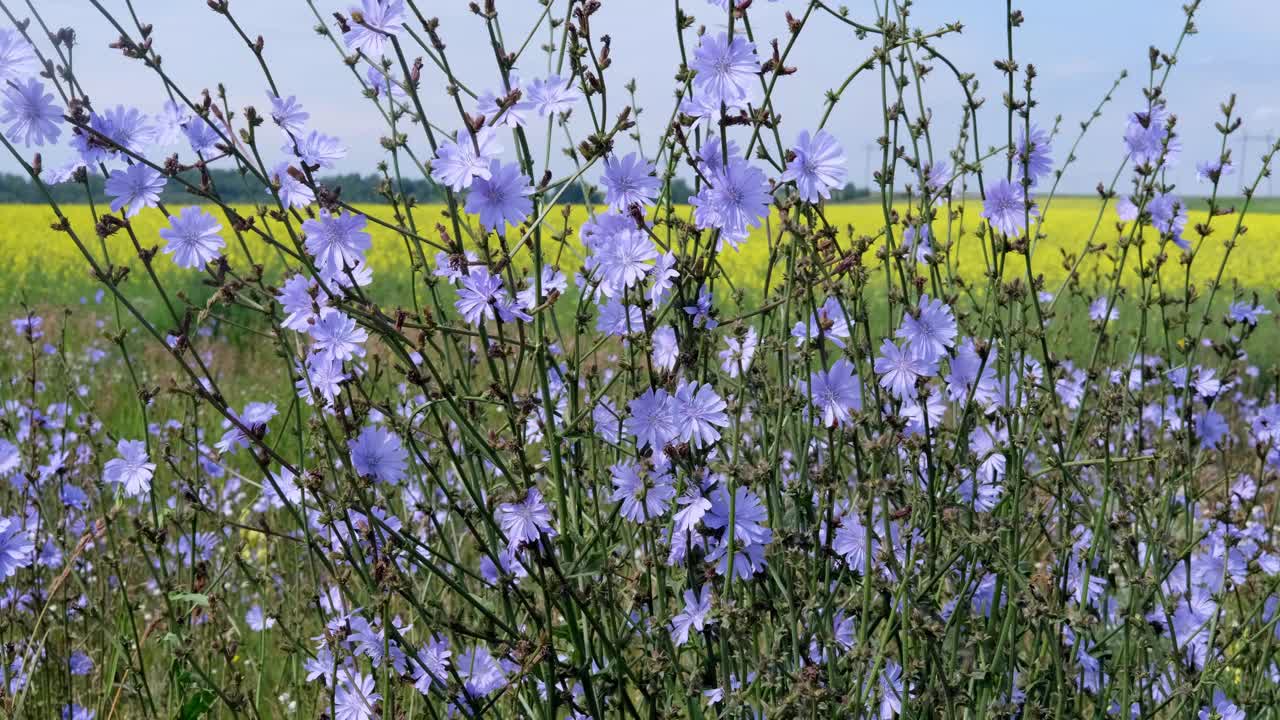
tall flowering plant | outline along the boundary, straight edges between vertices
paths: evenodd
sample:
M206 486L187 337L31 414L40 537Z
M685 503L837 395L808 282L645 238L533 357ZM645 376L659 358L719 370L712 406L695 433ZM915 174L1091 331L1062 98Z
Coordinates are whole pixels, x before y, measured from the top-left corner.
M1063 155L1063 127L1040 116L1035 69L1013 55L1023 13L1007 6L1002 128L979 130L980 87L942 51L960 24L918 28L908 2L878 3L863 21L823 1L673 3L679 53L643 82L670 83L675 99L646 127L631 83L616 78L601 0L544 0L532 26L515 34L494 0L470 3L471 19L446 28L420 0L371 0L333 12L300 2L382 121L379 205L352 204L330 178L349 151L306 98L276 83L272 48L223 0L206 2L258 64L267 95L235 108L228 88L192 93L160 60L167 41L126 2L124 14L87 0L88 14L118 37L109 47L156 78L154 106L126 107L80 82L75 31L48 27L37 4L0 1L1 142L48 199L56 241L75 244L101 288L95 331L24 308L9 338L0 471L8 480L0 523L1 705L14 716L322 716L342 720L405 717L1242 717L1278 706L1276 472L1280 465L1280 401L1247 352L1270 313L1262 296L1228 283L1228 263L1273 147L1238 207L1218 198L1240 122L1233 97L1221 106L1221 153L1196 165L1211 197L1198 223L1168 178L1184 133L1165 90L1200 5L1192 1L1173 51L1152 50L1142 98L1124 119L1102 119L1122 74ZM1120 158L1092 231L1067 258L1041 257L1056 190L1086 132L1105 122ZM776 95L797 74L831 71L787 64L817 25L832 26L866 54L838 72L817 125L788 127ZM849 159L834 129L842 103L884 116L872 197L882 211L878 227L842 227L834 211L849 179ZM934 127L924 79L931 72L957 85L965 99L954 132ZM403 248L410 293L387 298L368 253L379 242ZM453 43L481 37L493 54L487 86L463 83ZM214 170L232 170L261 193L253 208L226 201ZM83 188L94 224L78 226L52 192L63 183ZM203 279L202 295L167 288L155 268L168 262ZM726 272L723 260L756 245L764 262L746 277ZM405 191L406 180L429 178L443 203L432 207ZM1048 287L1038 268L1062 260L1070 271L1061 287ZM983 265L961 267L958 248L977 246ZM63 147L70 163L47 168L40 153ZM1200 272L1202 251L1218 244L1221 264ZM164 220L156 238L137 231L142 216Z

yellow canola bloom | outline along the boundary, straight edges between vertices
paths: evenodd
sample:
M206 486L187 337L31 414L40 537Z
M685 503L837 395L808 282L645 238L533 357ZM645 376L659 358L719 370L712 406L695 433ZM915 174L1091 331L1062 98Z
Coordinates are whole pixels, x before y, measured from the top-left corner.
M0 243L11 272L22 278L40 278L49 284L33 302L71 303L96 291L86 263L70 239L48 227L55 217L47 207L36 205L0 206ZM1044 235L1033 252L1033 272L1044 275L1048 289L1056 289L1067 275L1064 257L1081 254L1099 216L1099 201L1091 198L1054 198L1040 231ZM1265 289L1273 284L1267 269L1280 266L1280 214L1252 213L1244 220L1248 230L1233 251L1224 278L1237 279L1247 288ZM989 255L975 233L979 222L980 202L969 198L963 217L950 218L941 210L932 230L936 239L953 243L948 258L955 273L981 286ZM737 250L725 246L719 260L735 287L751 291L762 286L768 259L768 231L776 238L780 224L775 214ZM374 240L368 258L377 288L390 284L398 288L406 287L411 259L404 240L393 231L370 222L368 229ZM127 233L118 232L105 240L105 252L95 233L89 206L63 207L78 234L100 262L107 256L113 263L131 266L133 289L147 281ZM574 207L568 219L568 241L562 245L549 239L553 233L564 233L566 221L556 207L545 218L543 250L547 262L558 264L568 275L580 269L583 251L576 232L588 216L584 207ZM882 207L875 204L834 205L826 208L827 219L840 230L842 247L848 247L845 231L851 225L856 235L881 236L885 223ZM1238 218L1228 215L1212 219L1214 231L1199 250L1192 268L1192 281L1199 283L1212 279L1224 254L1224 242L1234 231ZM1113 269L1119 234L1113 207L1105 209L1093 242L1108 245L1105 252L1089 256L1079 267L1083 282ZM158 210L147 210L131 221L142 247L165 246L158 232L168 221ZM247 247L255 262L265 265L269 280L277 281L283 261L280 253L252 234L245 234ZM420 235L438 242L437 223L452 228L442 206L427 205L414 209ZM154 263L162 282L176 281L187 287L199 282L199 273L177 267L162 251ZM222 222L225 251L234 267L244 271L248 258L217 207L208 208ZM1171 290L1182 286L1184 269L1178 262L1180 252L1170 244L1163 277ZM1131 251L1123 281L1129 287L1137 286L1138 253ZM1020 256L1011 256L1005 277L1022 277L1026 272ZM1207 220L1205 212L1193 212L1184 236L1196 242L1195 225ZM528 245L517 254L516 267L523 272L533 265ZM369 206L366 212L387 222L393 222L389 206ZM881 238L863 258L868 268L880 267L874 252L884 244ZM272 221L271 230L286 245L293 244L283 227ZM1148 261L1158 248L1150 240L1141 251ZM901 243L902 225L894 226L895 243ZM436 249L423 245L432 266ZM520 240L516 229L510 229L509 244ZM689 208L678 208L681 218L689 218ZM666 238L666 229L659 227L657 237Z

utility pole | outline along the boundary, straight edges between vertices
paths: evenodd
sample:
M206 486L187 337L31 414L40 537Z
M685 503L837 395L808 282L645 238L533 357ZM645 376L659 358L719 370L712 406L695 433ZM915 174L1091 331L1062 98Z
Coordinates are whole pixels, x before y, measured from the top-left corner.
M865 144L864 168L865 188L869 194L872 189L871 162L871 158L874 147L871 143Z
M1266 135L1257 135L1244 133L1241 138L1241 147L1239 168L1240 182L1240 194L1243 195L1248 183L1245 172L1249 158L1248 153L1248 146L1251 141L1263 141L1266 149L1272 147L1275 141L1275 133L1269 130ZM1274 196L1273 178L1270 174L1267 178L1267 196Z

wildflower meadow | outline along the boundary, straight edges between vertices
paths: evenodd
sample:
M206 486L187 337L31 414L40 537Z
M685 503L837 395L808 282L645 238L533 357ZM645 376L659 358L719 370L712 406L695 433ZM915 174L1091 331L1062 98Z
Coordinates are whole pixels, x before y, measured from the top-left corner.
M1141 68L1098 88L1095 107L1055 107L1020 39L1039 3L946 3L956 22L920 23L913 0L837 4L823 0L479 0L448 16L427 0L287 0L326 52L286 53L240 12L250 0L184 0L192 19L236 39L212 49L171 41L135 0L75 0L77 27L56 25L52 0L0 0L0 145L38 204L0 205L4 327L0 344L0 717L74 720L260 718L699 718L1280 718L1280 335L1276 320L1277 202L1262 197L1280 142L1234 154L1247 115L1229 69L1194 98L1170 93L1168 79L1196 57L1202 2L1148 4L1180 28L1169 38L1131 29ZM279 79L290 64L329 74L383 123L339 138L322 108ZM676 42L644 59L649 75L629 78L613 65L627 24L605 22L604 4L662 16ZM168 60L187 53L252 59L252 87L190 85ZM986 48L993 88L948 53L950 39L992 21L1002 43ZM148 102L124 101L84 79L86 66L123 62L147 79ZM1111 171L1090 195L1061 191L1087 144L1108 148ZM815 74L827 88L812 122L780 94ZM336 175L357 145L380 153L362 193ZM795 60L817 27L846 39L819 65ZM854 149L836 131L846 112L872 116L879 130ZM1216 122L1183 121L1179 109L1212 101ZM638 102L636 84L670 91L664 106ZM106 28L110 43L82 42L86 27ZM1174 180L1176 168L1195 167L1195 186ZM939 88L963 100L941 113Z

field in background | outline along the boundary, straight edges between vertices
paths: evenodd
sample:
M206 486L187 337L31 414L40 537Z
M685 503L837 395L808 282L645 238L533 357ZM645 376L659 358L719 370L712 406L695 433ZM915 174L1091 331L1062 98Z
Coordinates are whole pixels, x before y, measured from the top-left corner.
M7 261L0 273L0 298L16 315L20 302L43 310L93 301L100 288L70 239L48 227L54 216L47 207L34 205L0 205L0 250ZM1073 352L1090 343L1087 304L1110 287L1104 277L1117 263L1117 240L1122 237L1113 207L1106 207L1099 222L1099 202L1094 198L1072 197L1055 199L1045 212L1039 243L1033 254L1033 272L1044 277L1047 291L1060 290L1072 264L1097 224L1095 243L1106 247L1079 263L1080 291L1057 305L1057 317L1071 330L1059 339ZM1264 199L1246 218L1246 232L1232 253L1225 277L1238 279L1239 287L1224 287L1217 295L1211 318L1219 319L1232 299L1257 291L1263 304L1276 311L1276 298L1265 289L1274 286L1273 268L1280 267L1280 211ZM374 239L368 258L375 277L369 297L387 307L413 305L409 254L401 237L371 222L369 227ZM934 233L953 239L945 270L983 287L989 252L976 234L979 204L970 199L967 209L955 202L951 217L941 211ZM719 259L734 288L761 288L768 263L768 234L779 232L776 215L736 251L725 247ZM163 329L171 325L158 295L152 290L126 232L106 238L106 251L115 263L131 266L129 296ZM544 221L554 233L568 228L566 243L544 242L544 254L570 275L580 268L582 252L576 231L587 218L586 208L574 207L566 221L557 207ZM1237 214L1214 218L1212 233L1200 248L1189 279L1202 290L1218 271L1226 240L1236 228ZM829 206L826 216L840 228L843 247L850 227L855 235L879 236L885 223L882 208L874 203ZM154 267L170 292L183 291L189 301L201 307L213 291L204 274L176 267L167 254L159 253ZM1264 319L1255 348L1267 355L1254 360L1265 367L1280 361L1280 325L1274 316ZM264 267L268 282L278 282L284 262L280 254L250 234L248 250ZM91 209L84 205L64 207L78 233L100 258L104 249L94 234ZM165 219L159 212L149 211L133 219L133 227L144 247L164 245L159 233ZM1161 281L1169 296L1182 298L1186 269L1171 245ZM437 240L436 223L451 226L440 205L415 208L415 219L420 235ZM1118 334L1136 339L1136 293L1119 300L1120 321L1113 326ZM1151 243L1130 251L1123 280L1128 288L1137 287L1139 260L1149 263L1157 248ZM751 307L758 298L746 297L742 306L735 305L723 282L715 288L721 312L729 317ZM236 272L245 272L245 254L232 233L224 229L228 255ZM879 238L862 258L877 282L884 275L877 254L884 241ZM1025 279L1025 268L1020 258L1012 258L1006 269L1006 277ZM1202 201L1188 222L1186 236L1195 239L1193 227L1207 218ZM393 223L389 206L362 207L369 215ZM517 273L526 273L532 259L527 249L517 254ZM245 349L233 327L224 334ZM1224 207L1241 206L1239 199L1223 202ZM287 241L287 234L277 226L277 236ZM902 229L899 225L894 234L900 244ZM427 255L434 267L434 252Z
M54 217L48 207L33 205L0 205L0 251L5 259L0 299L10 304L23 300L35 304L74 302L97 291L75 246L64 236L48 228ZM1050 288L1057 288L1066 276L1065 254L1078 255L1098 220L1099 201L1088 198L1058 198L1048 207L1041 232L1045 235L1033 255L1035 273L1044 275ZM1269 287L1272 268L1280 266L1280 214L1251 212L1244 223L1249 230L1231 256L1230 272L1246 287ZM408 262L404 243L391 232L370 224L375 243L368 257L375 276L376 296L391 302L387 294L407 289ZM973 231L977 225L977 204L971 202L964 214L951 220L939 219L934 231L945 238L949 221L955 243L950 256L954 272L973 281L986 270L986 253ZM725 249L720 261L735 285L758 285L767 262L766 232L777 232L776 216L768 226L759 230L737 251ZM882 208L872 203L828 207L828 218L843 230L850 225L857 234L877 235L884 224ZM1214 219L1214 232L1198 253L1192 281L1208 280L1216 271L1223 252L1222 241L1233 231L1237 216L1229 215ZM1085 260L1081 267L1084 279L1114 267L1113 253L1118 236L1113 209L1105 210L1095 240L1109 249ZM576 230L586 217L586 210L577 206L568 220L571 242L566 247L546 249L568 273L580 267L580 247L576 241ZM164 245L158 233L165 220L158 212L149 211L132 220L142 245ZM80 235L100 254L88 205L64 208ZM126 234L122 232L107 239L107 249L114 261L141 269ZM155 265L162 278L180 280L179 286L198 286L198 274L175 267L166 255L161 254ZM414 211L422 235L435 238L434 225L443 221L441 206L421 206ZM248 248L270 273L279 271L281 258L253 241ZM245 260L230 231L223 234L229 242L228 255L237 266ZM1166 268L1166 277L1182 282L1181 271L1174 256ZM391 222L389 207L368 206L367 213ZM1191 227L1207 218L1202 209L1192 213L1186 236L1194 238ZM547 221L558 230L563 225L558 210L553 210ZM1126 272L1126 284L1136 284L1136 274ZM869 252L864 261L873 266L879 263ZM525 252L516 266L529 264Z

